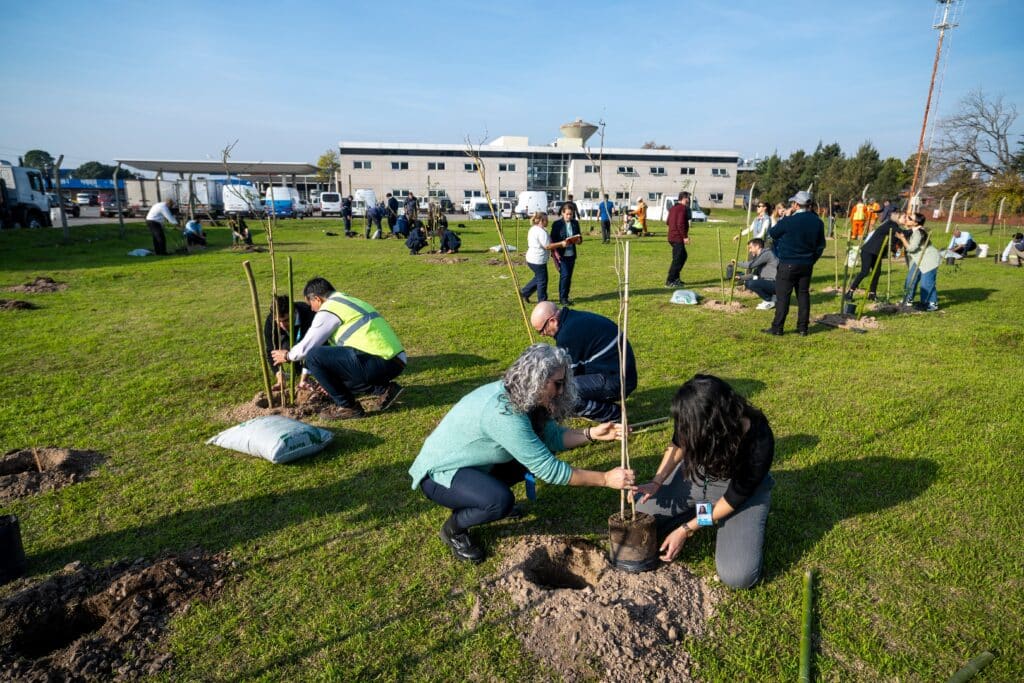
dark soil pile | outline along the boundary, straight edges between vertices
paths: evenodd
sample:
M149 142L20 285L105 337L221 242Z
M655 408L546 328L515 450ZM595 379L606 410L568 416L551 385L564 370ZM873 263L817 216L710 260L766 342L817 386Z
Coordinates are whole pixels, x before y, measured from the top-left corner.
M52 447L13 450L0 457L0 502L5 502L44 491L59 489L84 479L105 459L101 453Z
M728 303L728 302L711 299L706 301L701 305L705 308L717 311L729 313L735 313L746 310L746 308L741 302L735 301Z
M208 601L219 595L231 564L224 555L209 555L199 549L180 555L151 560L124 561L99 570L73 563L50 579L22 589L0 603L0 681L131 680L156 674L172 667L171 654L161 651L160 642L170 616L186 612L194 600Z
M759 295L752 291L742 288L737 285L733 292L733 299L760 299ZM721 287L706 287L701 290L708 296L723 296ZM728 296L728 288L726 288L725 298Z
M869 316L863 316L859 319L854 316L842 314L826 314L815 319L815 322L832 327L857 331L877 330L882 327L875 317Z
M249 252L261 253L267 251L264 247L252 245L244 244L236 244L231 247L232 252L233 251L250 253Z
M64 283L59 283L48 277L40 276L31 281L21 285L12 286L3 288L6 291L24 293L47 293L66 290L68 286Z
M313 390L300 390L294 405L282 406L281 393L274 391L274 406L269 408L265 392L259 390L251 401L226 411L222 417L227 421L236 423L268 415L280 415L298 420L318 417L326 409L331 408L334 404L326 394L315 385ZM377 410L380 398L371 396L359 397L360 403L365 411L370 412Z
M484 587L508 592L516 611L516 627L523 646L569 681L580 680L686 682L693 681L692 660L680 643L682 638L702 636L719 596L680 564L668 564L649 572L633 574L612 569L604 550L584 540L560 537L526 536L509 549L496 577L489 580Z
M430 256L423 260L427 263L436 264L456 264L469 261L468 257L450 256Z
M19 300L0 299L0 310L30 310L37 309L38 306L30 302Z
M866 310L873 312L885 314L920 314L924 312L916 309L911 306L902 306L898 304L877 302L866 305Z
M492 266L496 266L505 265L506 263L505 258L489 258L486 260L486 264ZM524 258L515 256L511 257L511 261L514 266L523 265L525 264Z

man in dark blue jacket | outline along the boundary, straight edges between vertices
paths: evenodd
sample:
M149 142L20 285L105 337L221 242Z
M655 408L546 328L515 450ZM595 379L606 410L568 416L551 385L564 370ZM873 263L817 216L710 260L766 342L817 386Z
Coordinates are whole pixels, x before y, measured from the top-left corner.
M531 315L531 325L543 335L553 337L558 347L566 350L572 359L572 371L579 394L574 414L599 422L614 422L621 419L621 388L618 351L619 329L613 321L598 314L566 308L558 309L552 301L537 303ZM631 345L626 341L626 396L633 392L638 384L635 359Z
M555 221L552 225L550 233L550 243L565 242L565 246L554 249L554 259L559 269L559 300L561 305L566 306L572 305L569 295L576 258L576 246L582 239L579 223L574 216L574 205L571 201L564 204L561 209L561 218Z
M824 224L814 212L807 210L812 198L809 192L800 191L789 200L791 205L787 215L767 232L774 242L773 248L779 261L776 279L776 304L775 315L771 327L761 332L781 337L790 304L791 293L795 287L797 291L798 313L796 329L799 335L804 336L808 334L810 311L809 285L814 265L825 249Z

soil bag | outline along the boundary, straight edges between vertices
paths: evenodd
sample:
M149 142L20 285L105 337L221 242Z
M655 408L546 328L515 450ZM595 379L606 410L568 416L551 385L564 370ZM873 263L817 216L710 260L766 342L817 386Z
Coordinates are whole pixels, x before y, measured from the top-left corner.
M674 291L671 298L671 303L675 304L694 305L698 304L698 296L693 290L680 289Z
M333 434L329 431L289 418L277 415L270 415L249 420L228 429L209 439L206 443L264 458L273 463L286 463L319 452L332 440Z

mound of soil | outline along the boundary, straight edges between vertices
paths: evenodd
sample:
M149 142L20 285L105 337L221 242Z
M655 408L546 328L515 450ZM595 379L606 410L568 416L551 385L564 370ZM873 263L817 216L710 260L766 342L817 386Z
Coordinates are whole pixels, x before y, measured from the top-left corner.
M733 299L759 299L760 297L754 292L738 286L733 290ZM706 296L722 296L722 287L706 287L702 289ZM726 290L726 298L728 295L728 287Z
M0 310L33 310L39 308L38 306L30 302L19 300L0 299Z
M231 564L224 555L209 555L199 550L152 560L125 561L97 570L74 562L50 579L25 588L0 602L0 681L111 680L130 680L156 674L172 666L171 654L161 651L160 641L170 617L188 610L193 600L208 601L219 595Z
M226 411L222 417L229 422L240 422L268 415L280 415L299 420L318 417L326 409L333 406L333 402L322 390L315 388L311 390L300 390L294 405L282 406L281 393L275 390L273 408L268 405L265 392L261 391L257 392L251 401ZM370 412L377 410L380 399L372 395L358 398L365 411Z
M822 293L835 295L842 294L843 290L842 288L837 288L833 286L829 286L831 287L826 287L821 290ZM863 292L863 290L856 290L859 292Z
M842 314L826 314L815 319L815 322L823 324L832 327L857 331L864 331L881 329L881 325L874 316L863 316L859 320L854 316Z
M85 479L105 458L101 453L53 447L14 449L0 457L0 502L5 502L44 491L59 489Z
M525 536L509 549L496 575L483 586L507 592L515 608L516 627L523 646L556 671L567 681L595 680L621 680L683 682L693 681L692 660L679 642L682 638L702 636L719 596L680 564L667 564L653 571L635 574L614 570L602 549L582 539L544 536Z
M729 303L727 302L710 299L705 301L702 305L705 308L717 311L729 313L735 313L746 310L746 308L741 302L735 301Z
M436 264L455 264L469 261L468 257L450 256L430 256L423 260L427 263Z
M505 265L506 262L504 258L489 258L486 260L486 264L492 266L496 266ZM511 261L514 266L523 265L525 264L524 258L516 256L511 257Z
M3 288L6 291L24 293L46 293L67 290L67 284L54 281L51 277L40 276L31 281L21 285L12 286Z
M252 252L261 253L267 251L264 247L252 245L242 244L236 244L231 246L231 251L244 252Z
M910 306L902 306L898 304L877 302L866 305L866 310L873 312L885 314L917 314L924 313Z

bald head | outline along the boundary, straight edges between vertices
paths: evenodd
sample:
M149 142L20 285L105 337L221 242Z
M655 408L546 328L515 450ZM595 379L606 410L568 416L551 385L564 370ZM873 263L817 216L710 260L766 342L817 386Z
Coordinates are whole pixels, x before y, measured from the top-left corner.
M555 304L549 301L546 301L537 303L532 312L530 322L534 329L541 333L552 337L557 331L557 320L558 310Z

